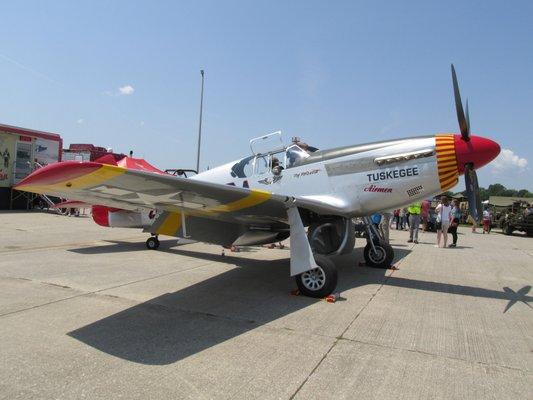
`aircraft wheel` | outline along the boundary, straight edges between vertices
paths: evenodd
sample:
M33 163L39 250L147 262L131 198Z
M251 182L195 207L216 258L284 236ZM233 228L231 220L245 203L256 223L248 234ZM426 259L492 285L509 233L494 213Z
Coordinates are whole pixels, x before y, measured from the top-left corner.
M394 258L394 251L391 245L379 243L374 243L375 251L370 243L367 243L364 249L364 258L367 265L372 267L379 268L389 268Z
M512 235L513 231L513 229L511 225L507 223L506 222L503 226L503 229L502 229L505 235Z
M314 259L319 267L295 276L296 283L301 294L309 297L320 298L327 296L335 290L337 283L337 270L333 262L324 256L316 254Z
M159 247L160 243L157 237L151 237L147 239L146 243L146 247L150 250L157 250Z

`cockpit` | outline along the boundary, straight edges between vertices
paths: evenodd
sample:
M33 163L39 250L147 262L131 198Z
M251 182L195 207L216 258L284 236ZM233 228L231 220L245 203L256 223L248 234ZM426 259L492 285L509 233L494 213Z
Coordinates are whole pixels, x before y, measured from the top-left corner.
M250 141L251 150L254 154L240 161L231 167L231 176L241 178L263 175L269 173L276 175L280 175L283 170L291 168L299 164L300 161L310 156L310 153L319 150L302 142L297 138L293 138L293 143L286 147L281 140L281 132L275 132L275 133L254 139ZM273 141L274 138L274 146L271 145L269 151L264 145L267 140ZM261 146L257 146L259 141Z

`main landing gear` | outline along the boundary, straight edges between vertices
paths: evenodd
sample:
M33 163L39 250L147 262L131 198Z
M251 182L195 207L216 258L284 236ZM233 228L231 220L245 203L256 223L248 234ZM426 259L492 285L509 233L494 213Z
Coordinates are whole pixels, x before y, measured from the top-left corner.
M362 218L365 223L366 237L367 243L364 249L364 258L367 266L378 268L389 269L394 258L394 251L392 247L385 242L378 230L369 217Z
M146 247L150 250L156 250L159 248L160 244L157 234L147 239L146 243Z
M306 236L298 213L292 210L288 210L291 229L291 274L295 279L300 293L309 297L322 298L329 295L335 290L337 283L337 271L331 256L352 253L355 243L355 226L353 220L346 218L325 218L310 225ZM364 231L367 242L363 252L366 265L370 267L388 269L394 258L394 249L386 243L369 217L362 218L361 231Z

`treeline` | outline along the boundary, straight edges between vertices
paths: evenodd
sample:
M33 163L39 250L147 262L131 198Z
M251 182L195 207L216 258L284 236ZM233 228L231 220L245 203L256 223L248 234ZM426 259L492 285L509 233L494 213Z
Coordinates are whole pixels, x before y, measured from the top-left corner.
M514 189L507 189L504 185L500 184L491 184L487 189L480 187L480 195L482 200L488 200L489 196L495 196L518 197L533 197L533 193L532 193L526 189L522 189L518 190Z
M490 196L520 197L533 197L533 193L526 189L522 189L518 190L514 189L508 189L503 185L498 183L496 184L492 184L487 188L480 187L480 196L482 201L488 200Z

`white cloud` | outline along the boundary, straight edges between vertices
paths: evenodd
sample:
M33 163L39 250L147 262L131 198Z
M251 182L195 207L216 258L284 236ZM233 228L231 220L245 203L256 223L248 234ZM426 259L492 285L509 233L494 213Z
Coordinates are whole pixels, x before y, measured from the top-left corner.
M128 96L133 94L135 90L133 86L131 85L125 85L120 87L116 90L114 91L107 90L109 91L104 91L103 94L112 97L124 96Z
M141 127L145 125L145 122L144 121L140 121L140 125Z
M76 122L78 124L83 124L84 123L84 119L83 118L79 118Z
M123 86L118 89L120 95L130 95L134 93L135 89L130 85L127 85Z
M512 150L508 149L502 149L499 155L491 164L493 173L518 172L522 172L527 169L528 161L524 158L522 158L515 154Z

